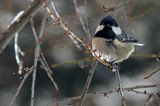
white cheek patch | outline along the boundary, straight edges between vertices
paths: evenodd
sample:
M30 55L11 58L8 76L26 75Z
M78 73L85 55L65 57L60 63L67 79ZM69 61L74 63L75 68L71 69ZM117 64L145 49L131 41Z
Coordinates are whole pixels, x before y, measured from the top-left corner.
M103 30L104 26L105 25L98 25L96 31L97 32Z
M122 31L120 27L118 27L112 26L112 29L116 35L118 35L122 34Z

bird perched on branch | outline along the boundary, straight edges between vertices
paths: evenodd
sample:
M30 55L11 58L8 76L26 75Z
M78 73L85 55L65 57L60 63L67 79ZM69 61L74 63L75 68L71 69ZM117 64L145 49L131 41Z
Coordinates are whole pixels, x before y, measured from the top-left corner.
M122 62L122 61L127 59L134 51L134 45L143 46L143 44L138 43L138 40L131 36L128 36L118 25L115 19L111 16L106 16L108 17L103 18L97 28L94 36L92 40L92 47L93 55L102 63L106 65L112 64L116 64Z

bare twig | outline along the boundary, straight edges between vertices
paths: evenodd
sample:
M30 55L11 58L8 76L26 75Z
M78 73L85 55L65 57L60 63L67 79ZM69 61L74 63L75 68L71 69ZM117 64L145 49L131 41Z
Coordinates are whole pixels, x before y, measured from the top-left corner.
M24 54L21 50L18 44L18 34L19 36L18 31L16 34L15 32L14 46L15 54L15 58L17 63L19 67L18 72L18 74L22 74L23 65L23 61L20 59L19 52L21 55L25 55ZM8 25L7 29L8 28L14 23L17 21L19 21L19 18L23 15L24 11L20 11L13 19L10 24L11 25Z
M47 74L54 86L56 90L58 96L59 89L58 86L54 80L51 75L52 73L52 72L48 64L47 63L45 58L44 57L43 53L41 51L41 56L40 61L44 68Z
M28 77L33 71L33 69L31 67L29 70L24 76L18 88L17 89L17 90L11 101L10 106L13 106L15 102L15 101L17 98L24 84Z
M87 11L86 6L86 0L84 0L84 5L83 6L79 5L78 4L78 0L73 0L73 1L76 11L77 14L81 24L86 36L88 37L88 40L91 40L91 37L89 29L88 17L86 11Z
M151 95L153 93L148 93L146 90L142 91L134 90L136 89L131 89L130 91L135 93L138 94Z
M102 6L102 11L106 13L109 12L113 12L113 16L116 17L117 13L117 9L118 10L121 8L126 6L126 4L131 0L121 0L121 2L116 6L108 7ZM126 14L125 12L124 14Z
M25 25L26 25L29 20L30 16L34 16L43 4L42 1L43 0L34 0L31 5L29 9L24 12L20 17L18 21L16 21L11 25L10 26L5 32L1 33L0 34L0 53L1 53L12 39L13 37L14 39L15 33L17 33L22 30Z
M113 90L103 91L97 92L86 94L86 98L97 96L108 96L114 93L118 93L119 91L119 89L111 89ZM132 87L122 88L123 92L124 91L130 92L131 90L142 89L147 88L145 89L150 88L154 88L159 86L155 84L151 85L137 85ZM66 98L62 100L61 100L57 103L60 104L66 102L71 104L75 104L74 103L79 101L81 97L82 96L78 96L76 97ZM143 94L145 94L144 92Z
M92 67L89 71L88 75L84 88L80 99L79 106L82 106L83 104L87 93L91 82L92 80L93 75L96 69L98 62L99 61L96 61L92 63Z
M130 57L143 58L160 58L160 54L134 54Z
M37 38L37 34L34 26L33 18L31 17L30 21L32 30L33 32L34 37L36 42L36 46L34 56L34 63L33 67L34 67L32 79L32 83L31 92L32 90L31 95L31 106L34 106L34 100L35 88L36 78L37 64L39 59L40 53L40 44L38 40L39 39L35 39Z
M51 75L52 73L52 71L49 66L48 63L47 63L43 53L41 49L40 54L40 61L44 68L47 74L54 86L57 92L57 96L58 95L59 90L58 86L54 80ZM42 21L42 22L39 35L38 38L35 38L37 39L40 38L38 39L42 39L43 34L46 22L46 15L45 15ZM41 42L42 41L38 42L41 43Z
M126 9L126 4L131 0L122 0L118 5L116 9L114 11L114 15L116 18L117 12L117 10L121 8L125 9L123 10L124 16L124 25L126 29L127 27L127 21L128 19Z
M32 77L32 81L31 94L31 106L34 106L34 102L35 94L35 90L36 76L37 68L35 66L33 72Z
M153 95L149 95L144 104L144 106L149 106L149 105L153 98Z
M57 103L57 101L59 93L59 89L57 84L53 78L51 74L52 71L51 70L44 57L43 53L41 51L41 56L40 61L43 67L47 74L47 75L51 81L56 90L55 103L53 104L57 104L54 106L58 106Z
M115 67L112 67L115 69L115 73L117 81L118 81L118 85L120 93L121 99L121 106L126 106L125 99L122 88L122 84L121 86L122 83L119 72L119 68L118 65L115 65Z
M22 58L21 60L19 54L20 53L23 57L24 55L24 51L23 53L18 45L18 33L16 33L15 36L14 43L15 57L17 63L19 67L18 72L18 74L22 74L23 64Z
M152 72L143 78L146 79L147 79L154 75L160 71L160 68L158 68L158 69Z
M33 106L34 100L35 85L36 73L37 68L37 64L39 56L40 50L40 42L38 41L37 34L34 27L32 18L31 20L31 24L34 37L36 41L35 55L34 60L34 65L29 69L31 70L27 72L24 77L22 81L21 82L21 83L18 88L16 93L13 98L10 104L10 106L12 106L14 103L23 85L28 77L31 73L33 71L32 87L31 102L31 106ZM41 32L40 36L41 35L42 38L42 35L41 34L44 32L41 31L40 34ZM44 30L43 26L41 29L43 28Z
M48 14L53 20L54 21L59 25L66 31L66 36L67 34L70 38L78 48L79 50L83 50L82 49L79 45L76 45L80 43L79 42L83 43L80 41L83 41L79 39L67 26L62 20L57 10L53 1L51 1L51 5L54 12L54 14L52 13L48 6L48 2L44 2L44 5L46 6L44 6Z
M158 96L158 92L157 94L152 95L156 98L158 106L160 106L160 97Z
M94 58L84 58L76 60L68 60L64 61L61 63L59 63L51 65L51 67L55 68L59 67L63 65L70 64L77 64L82 61L82 62L87 61L87 62L91 62L96 58L92 57ZM152 54L134 54L130 57L137 58L159 58L160 56L160 55ZM60 47L66 46L68 44L63 45L59 46ZM71 44L70 43L70 45L71 45ZM91 52L92 52L92 51L91 50ZM156 73L157 73L157 72L156 71Z
M59 63L51 65L51 67L56 68L66 64L77 64L81 62L92 62L93 60L93 58L81 58L83 59L73 60L68 60L61 63Z
M57 93L56 92L56 97L58 95L58 91L59 91L58 87L56 83L52 77L51 74L52 72L48 65L44 56L40 48L40 45L42 40L40 39L42 39L45 26L46 20L46 16L43 17L45 18L43 18L40 30L39 36L35 36L36 35L37 35L35 31L35 27L34 29L33 24L30 25L32 25L32 29L34 33L34 39L35 37L36 42L36 46L37 44L35 51L36 51L37 48L38 50L39 51L35 52L37 54L38 57L37 60L38 58L44 68L48 76L56 89ZM33 23L33 20L30 21ZM33 85L33 82L32 83Z

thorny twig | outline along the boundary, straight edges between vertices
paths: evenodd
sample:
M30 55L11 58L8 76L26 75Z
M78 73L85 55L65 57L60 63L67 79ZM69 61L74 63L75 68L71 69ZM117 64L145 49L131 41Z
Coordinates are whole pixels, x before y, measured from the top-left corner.
M116 88L111 90L105 91L96 92L87 94L86 93L86 98L97 96L108 96L114 93L118 93L119 91L120 90ZM145 89L150 88L154 88L159 86L155 84L152 85L138 85L131 87L122 88L123 91L125 91L129 92L133 90L140 89L142 89L147 88ZM77 96L77 97L66 98L62 100L58 101L58 105L59 104L66 102L70 104L75 104L75 102L78 102L80 100L81 96ZM143 94L145 94L144 92Z
M96 61L92 63L92 67L89 71L85 85L80 99L79 106L82 106L84 102L86 94L87 94L90 84L92 80L93 75L96 69L98 62L99 61Z

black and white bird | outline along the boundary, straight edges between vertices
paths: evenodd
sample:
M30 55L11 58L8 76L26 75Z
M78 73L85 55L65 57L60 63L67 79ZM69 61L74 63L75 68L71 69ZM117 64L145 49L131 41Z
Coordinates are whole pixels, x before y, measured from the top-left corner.
M128 36L118 25L115 19L111 16L106 16L108 17L103 18L101 22L100 23L97 28L94 36L92 40L92 47L93 55L96 57L98 57L98 60L102 63L106 65L106 62L109 63L113 64L122 62L122 61L127 59L134 51L134 45L143 46L143 44L138 43L138 40L131 36Z

